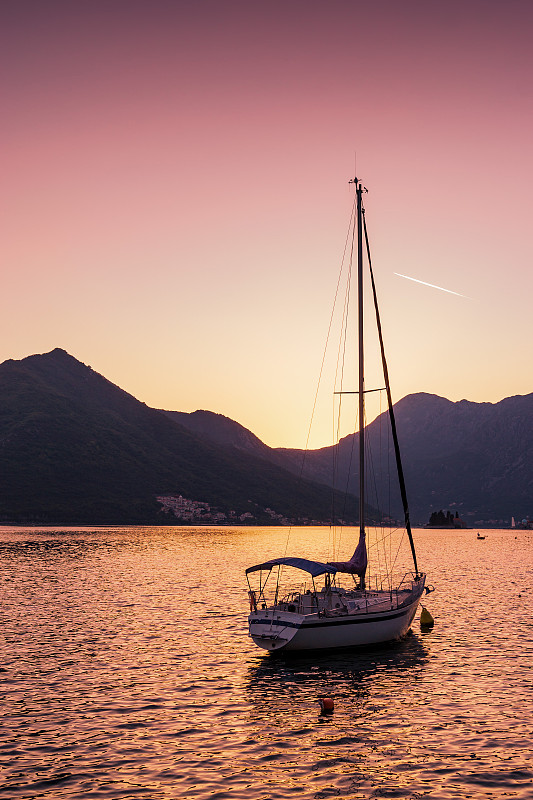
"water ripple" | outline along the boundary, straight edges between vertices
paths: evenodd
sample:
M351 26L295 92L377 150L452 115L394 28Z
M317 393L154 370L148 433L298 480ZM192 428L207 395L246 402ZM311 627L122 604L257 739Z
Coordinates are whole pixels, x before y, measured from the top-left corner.
M291 657L262 655L247 639L245 623L247 603L243 573L259 552L270 553L285 546L286 529L83 529L79 530L0 529L1 620L4 637L0 651L1 718L5 732L0 742L0 774L3 798L84 798L152 800L174 798L269 800L280 798L430 798L434 800L508 797L531 800L533 712L531 627L533 592L529 571L533 536L493 530L480 550L472 532L418 532L419 558L439 590L426 600L437 623L431 632L421 632L417 622L404 642L353 653ZM295 532L295 550L319 559L324 557L324 532L318 528ZM322 716L317 696L328 693L335 699L335 714Z

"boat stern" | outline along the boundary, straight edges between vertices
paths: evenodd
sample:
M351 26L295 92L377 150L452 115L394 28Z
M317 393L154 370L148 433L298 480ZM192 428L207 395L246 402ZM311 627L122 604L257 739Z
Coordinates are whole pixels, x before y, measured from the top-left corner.
M270 652L283 649L294 637L300 628L304 617L300 614L288 612L282 612L271 609L259 609L251 612L248 618L249 634L256 645Z

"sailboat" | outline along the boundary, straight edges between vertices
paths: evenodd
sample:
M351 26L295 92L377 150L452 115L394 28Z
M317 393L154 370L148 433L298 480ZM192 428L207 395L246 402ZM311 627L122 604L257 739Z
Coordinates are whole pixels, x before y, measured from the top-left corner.
M352 234L357 233L358 383L359 471L359 538L353 555L346 561L321 562L300 557L284 556L253 565L246 570L250 608L248 620L249 634L256 645L270 652L287 651L325 650L379 644L399 639L406 635L412 623L425 587L426 575L419 570L411 528L404 476L397 434L370 254L362 196L365 189L359 178L350 181L355 186L355 223ZM413 564L412 570L394 577L391 572L383 578L373 574L373 582L367 579L368 562L367 527L365 516L365 421L364 318L364 289L363 232L366 243L367 256L391 431L406 532ZM284 586L287 572L295 570L300 573L293 589L285 593ZM276 581L269 580L273 574Z

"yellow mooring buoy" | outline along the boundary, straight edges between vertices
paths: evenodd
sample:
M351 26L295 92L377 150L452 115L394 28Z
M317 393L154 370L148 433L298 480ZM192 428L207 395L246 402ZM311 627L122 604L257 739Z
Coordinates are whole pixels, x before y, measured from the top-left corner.
M423 606L420 616L420 622L421 628L426 628L426 629L434 627L434 620L432 616L428 610Z

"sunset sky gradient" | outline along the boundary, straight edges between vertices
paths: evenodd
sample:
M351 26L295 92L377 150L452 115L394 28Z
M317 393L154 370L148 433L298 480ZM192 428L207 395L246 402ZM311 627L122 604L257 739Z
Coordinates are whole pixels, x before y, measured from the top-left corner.
M491 401L533 391L530 359L533 291L531 202L532 166L533 3L513 0L390 1L316 0L156 0L5 1L0 6L0 76L2 97L0 258L2 265L1 361L61 347L152 407L186 411L204 408L235 418L271 446L304 446L353 197L348 181L356 171L369 190L365 201L394 399L422 390L456 400ZM331 443L329 417L323 416L311 445ZM400 275L451 290L448 294Z

